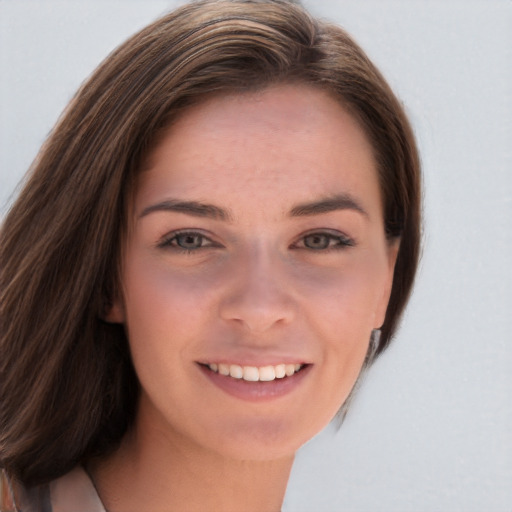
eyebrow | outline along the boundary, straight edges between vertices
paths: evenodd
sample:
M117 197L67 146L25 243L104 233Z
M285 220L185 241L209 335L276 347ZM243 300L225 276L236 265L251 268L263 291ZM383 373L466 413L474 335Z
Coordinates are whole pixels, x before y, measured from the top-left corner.
M184 201L172 199L168 199L145 208L138 217L142 218L154 212L167 211L181 213L196 217L207 218L224 221L233 221L233 216L229 210L210 204L197 201ZM312 216L340 210L353 210L358 212L368 218L368 214L356 199L348 194L341 194L332 197L317 201L297 205L290 210L289 216L293 217Z
M292 217L311 216L340 210L353 210L360 213L366 217L370 217L366 211L356 199L349 194L342 194L331 197L322 200L309 203L300 204L292 208L290 215Z
M229 211L214 205L203 203L196 201L181 201L179 200L169 199L159 203L146 207L139 216L139 219L151 213L159 211L168 211L182 213L197 217L209 218L217 220L228 221L232 220L232 216Z

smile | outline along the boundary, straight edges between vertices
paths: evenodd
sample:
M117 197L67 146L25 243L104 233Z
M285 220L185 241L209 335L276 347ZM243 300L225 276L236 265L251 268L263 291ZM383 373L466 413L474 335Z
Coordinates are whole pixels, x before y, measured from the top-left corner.
M268 382L277 379L282 379L286 377L290 377L301 370L305 366L301 364L287 364L269 365L260 367L252 366L243 366L235 364L218 363L211 363L206 365L210 370L221 375L243 380L250 382Z
M314 365L310 363L282 363L275 365L254 366L230 363L214 363L204 362L197 365L207 379L217 387L233 397L246 401L255 402L262 402L274 400L292 393L303 385L310 375Z

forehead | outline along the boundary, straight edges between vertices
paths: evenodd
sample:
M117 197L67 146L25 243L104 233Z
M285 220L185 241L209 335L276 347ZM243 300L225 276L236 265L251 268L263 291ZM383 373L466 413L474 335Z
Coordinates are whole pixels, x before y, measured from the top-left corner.
M306 202L310 199L344 193L366 197L369 202L376 200L380 204L380 194L372 148L360 125L335 98L320 89L302 85L279 85L257 92L224 95L212 98L190 108L175 121L164 134L150 153L139 176L135 205L138 210L148 203L168 196L212 202L212 197L233 208L253 204L276 204L285 209L295 203ZM236 200L244 195L243 204Z

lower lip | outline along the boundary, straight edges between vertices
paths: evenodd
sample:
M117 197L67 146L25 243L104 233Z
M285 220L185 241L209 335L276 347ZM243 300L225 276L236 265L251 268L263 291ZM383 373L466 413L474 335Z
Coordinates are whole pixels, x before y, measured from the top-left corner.
M211 370L207 367L203 365L198 365L205 376L214 384L219 388L228 394L238 399L255 402L259 402L273 400L288 395L298 388L309 373L311 369L312 365L305 365L299 372L295 373L291 376L264 382L260 381L252 382L225 376Z

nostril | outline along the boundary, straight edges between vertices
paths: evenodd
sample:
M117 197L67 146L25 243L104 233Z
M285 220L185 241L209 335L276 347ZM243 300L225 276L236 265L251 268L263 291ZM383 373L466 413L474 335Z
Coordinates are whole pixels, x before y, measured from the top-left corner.
M245 328L252 332L262 333L275 326L281 326L291 321L295 313L295 307L286 271L271 249L260 244L250 248L241 258L223 292L220 304L220 316L224 320Z
M253 301L250 298L244 301L232 301L228 304L224 304L221 309L221 317L225 320L231 322L247 329L253 332L264 332L273 327L287 324L293 319L293 310L289 305L283 302L279 304L275 302L271 303L264 303Z
M255 332L263 332L274 326L286 324L290 322L294 316L294 308L292 302L282 294L278 295L273 293L261 294L244 293L232 296L222 302L220 306L220 316L223 320L237 324Z

